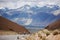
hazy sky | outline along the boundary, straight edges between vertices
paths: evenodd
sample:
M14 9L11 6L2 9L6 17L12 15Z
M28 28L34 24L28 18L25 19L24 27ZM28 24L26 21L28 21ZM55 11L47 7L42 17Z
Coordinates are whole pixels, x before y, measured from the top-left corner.
M60 7L60 0L0 0L0 9L4 7L9 7L10 9L14 9L22 6L26 4L30 5L34 5L43 6L49 4L54 5L52 4L59 5Z

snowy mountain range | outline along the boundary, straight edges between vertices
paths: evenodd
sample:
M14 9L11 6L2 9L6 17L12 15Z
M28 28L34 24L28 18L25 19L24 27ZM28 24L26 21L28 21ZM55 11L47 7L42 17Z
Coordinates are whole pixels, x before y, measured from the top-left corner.
M60 19L60 13L55 14L57 13L54 11L60 10L60 7L57 5L46 5L42 7L36 6L38 5L33 6L29 5L25 5L21 7L16 9L10 9L6 7L1 9L0 10L0 16L2 16L12 21L17 23L18 24L28 26L46 26L52 22L54 22L56 20ZM55 13L54 14L54 12L55 12Z

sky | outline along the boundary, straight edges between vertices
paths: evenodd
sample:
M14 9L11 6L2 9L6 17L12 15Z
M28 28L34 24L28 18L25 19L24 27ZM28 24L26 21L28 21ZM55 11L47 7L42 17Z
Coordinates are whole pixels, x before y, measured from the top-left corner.
M36 26L46 26L52 22L53 22L58 18L60 17L60 0L0 0L0 16L2 16L12 21L22 25ZM1 12L1 10L2 10L2 11Z
M14 9L22 6L26 4L32 5L33 6L38 4L38 6L43 6L47 4L53 4L51 5L55 4L60 6L60 1L58 0L54 1L56 0L0 0L0 8L7 7Z

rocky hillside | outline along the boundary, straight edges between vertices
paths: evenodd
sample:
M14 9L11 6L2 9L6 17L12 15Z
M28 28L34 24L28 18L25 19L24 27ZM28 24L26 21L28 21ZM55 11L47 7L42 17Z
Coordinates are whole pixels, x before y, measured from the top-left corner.
M23 26L19 25L16 23L9 20L5 18L0 16L0 30L4 30L13 31L21 34L26 33L31 33Z
M60 19L50 24L46 27L46 29L51 30L60 29Z

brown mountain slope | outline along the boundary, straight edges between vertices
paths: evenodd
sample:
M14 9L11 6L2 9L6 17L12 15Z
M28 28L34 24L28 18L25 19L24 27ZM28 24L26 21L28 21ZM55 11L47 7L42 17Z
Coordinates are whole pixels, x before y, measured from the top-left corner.
M10 20L7 19L0 16L0 30L5 30L14 31L18 33L30 33L27 29L22 26L10 21Z
M60 19L48 25L46 28L47 29L51 30L60 29Z

